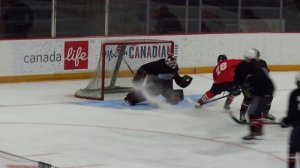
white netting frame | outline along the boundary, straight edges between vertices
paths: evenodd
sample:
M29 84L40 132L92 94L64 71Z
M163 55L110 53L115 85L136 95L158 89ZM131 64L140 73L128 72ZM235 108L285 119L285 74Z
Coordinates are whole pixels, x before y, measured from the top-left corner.
M174 52L174 42L169 40L145 39L127 39L125 40L118 40L106 41L101 44L101 51L100 58L97 65L95 73L93 77L85 88L77 90L75 94L76 97L89 99L104 100L104 93L112 93L127 92L132 90L132 85L131 80L134 75L134 72L143 64L163 58L166 56L167 52ZM131 50L135 52L135 57L131 55L129 56ZM140 53L140 60L136 55L139 55L136 53ZM117 59L118 60L110 61L113 59ZM139 47L141 51L138 51Z

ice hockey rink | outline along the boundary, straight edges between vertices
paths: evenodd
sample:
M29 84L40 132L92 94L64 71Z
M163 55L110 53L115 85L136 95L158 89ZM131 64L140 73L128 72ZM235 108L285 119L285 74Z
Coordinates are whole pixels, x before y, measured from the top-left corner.
M103 102L77 98L73 96L77 89L85 87L89 80L76 80L56 81L0 84L1 99L0 104L0 150L32 160L45 162L60 168L272 168L285 168L290 128L283 129L276 125L266 125L264 129L264 140L257 140L253 143L244 143L240 138L248 133L247 126L235 123L223 109L224 99L213 102L200 109L195 108L189 100L197 100L212 84L211 74L194 74L192 84L184 90L186 99L177 105L171 106L162 101L157 108L144 104L130 108L123 102L124 94L108 95ZM287 108L288 96L291 90L295 88L295 72L271 72L271 76L276 86L276 91L272 105L271 112L279 120L285 115ZM15 159L0 155L0 167L19 168L24 164ZM232 109L238 112L243 96L238 96L232 104ZM158 96L157 100L161 100Z

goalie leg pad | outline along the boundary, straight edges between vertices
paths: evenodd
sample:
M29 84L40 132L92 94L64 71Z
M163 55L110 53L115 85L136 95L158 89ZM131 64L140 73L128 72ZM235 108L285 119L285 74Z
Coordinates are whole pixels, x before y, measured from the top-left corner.
M162 94L163 87L162 80L160 80L157 76L151 75L147 75L146 81L145 88L148 94L152 96L157 96L161 94Z
M139 69L138 69L133 79L133 82L136 83L140 83L144 80L147 75L147 72L141 68Z
M168 103L172 104L173 105L174 105L183 100L184 98L184 94L182 89L178 89L174 90L169 90L162 94L166 99Z
M133 106L137 104L138 103L142 102L146 100L144 96L143 97L142 93L135 91L136 92L131 92L127 94L127 95L124 99L124 101L128 104Z

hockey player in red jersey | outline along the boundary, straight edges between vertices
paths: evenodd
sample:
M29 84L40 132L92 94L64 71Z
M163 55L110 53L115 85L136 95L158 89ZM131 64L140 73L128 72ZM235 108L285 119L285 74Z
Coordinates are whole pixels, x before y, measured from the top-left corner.
M188 86L192 81L192 77L185 75L181 77L178 72L179 70L176 59L172 53L168 53L167 59L161 59L156 61L150 62L141 66L137 71L133 79L133 82L135 86L135 90L127 94L127 95L124 99L125 102L130 105L135 105L138 103L143 102L147 100L147 94L153 97L160 95L166 98L167 102L171 104L176 104L184 99L183 90L181 89L173 89L173 79L179 87L184 88Z
M218 56L217 62L218 64L214 67L213 72L213 79L214 81L211 87L198 101L199 105L201 106L211 99L215 96L225 91L231 92L233 90L233 86L234 86L232 82L234 78L234 74L236 67L242 60L240 59L227 59L226 55L223 54ZM231 95L227 97L227 98L224 105L224 109L230 109L230 105L235 97Z
M300 74L299 72L296 76L296 82L297 88L292 91L289 98L288 110L287 111L286 117L283 118L280 124L282 128L291 127L292 127L289 140L289 149L288 164L288 168L296 168L296 153L300 154L300 106L299 108L300 101L299 96L300 98Z

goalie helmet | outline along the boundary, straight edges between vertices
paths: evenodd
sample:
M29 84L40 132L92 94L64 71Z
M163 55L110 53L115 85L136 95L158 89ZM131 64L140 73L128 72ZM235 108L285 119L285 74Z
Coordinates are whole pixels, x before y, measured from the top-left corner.
M260 57L260 53L257 49L253 48L252 48L248 50L247 50L244 55L244 59L246 60L251 59L255 59Z
M299 71L296 75L296 84L300 89L300 73Z
M225 60L227 60L227 56L224 54L222 54L218 56L217 63L219 63Z
M165 64L169 66L173 69L175 69L177 66L177 60L175 56L174 58L174 55L170 52L168 52L168 57L167 55L165 62L167 63Z

